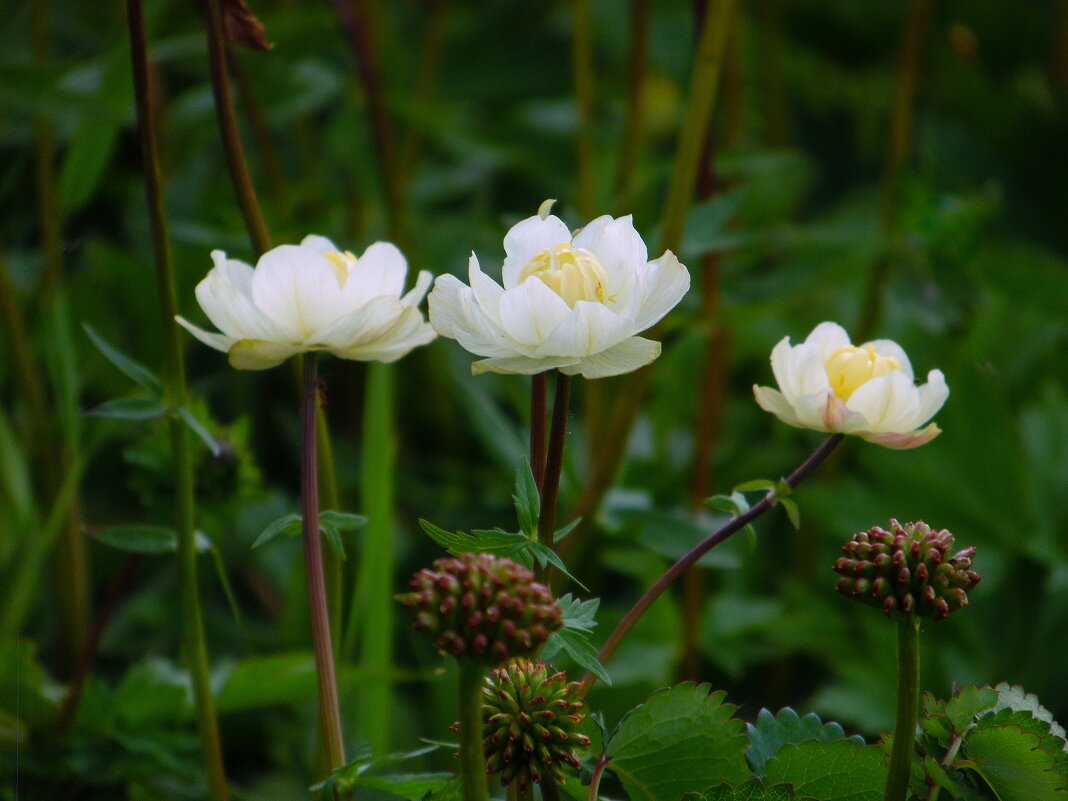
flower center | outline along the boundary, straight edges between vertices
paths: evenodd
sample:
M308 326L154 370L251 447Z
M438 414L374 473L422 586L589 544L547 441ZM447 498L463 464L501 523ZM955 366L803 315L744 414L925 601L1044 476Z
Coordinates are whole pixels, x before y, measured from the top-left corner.
M533 258L519 273L517 283L522 284L528 277L535 276L566 302L573 309L577 301L606 302L605 287L607 283L607 274L603 266L593 254L586 250L573 248L570 243L562 243L543 251Z
M349 267L356 264L358 258L350 251L342 252L327 252L323 254L330 264L338 281L340 287L344 287L349 274Z
M878 354L873 346L869 345L861 347L847 345L836 350L827 361L825 367L832 391L844 402L863 384L872 379L886 375L895 370L902 371L903 367L897 358Z

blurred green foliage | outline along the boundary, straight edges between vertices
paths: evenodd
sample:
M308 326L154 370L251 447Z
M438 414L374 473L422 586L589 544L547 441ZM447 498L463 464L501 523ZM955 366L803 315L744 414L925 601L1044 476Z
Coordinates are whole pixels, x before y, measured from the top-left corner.
M598 685L590 701L610 722L682 674L725 690L743 718L788 704L870 737L892 725L894 637L884 618L836 597L830 565L846 538L891 516L949 528L962 546L975 545L982 580L967 611L922 631L924 687L943 698L964 684L1022 684L1061 720L1068 718L1068 363L1061 357L1068 344L1068 3L949 0L934 5L923 38L910 155L889 192L886 157L906 9L904 0L753 0L744 4L721 88L712 143L716 191L693 208L682 252L696 285L664 331L665 346L611 492L578 533L586 545L571 570L601 601L594 641L604 638L640 592L720 518L692 512L689 491L698 403L715 403L721 415L703 494L725 493L744 480L785 476L820 442L817 434L789 429L755 407L749 386L772 382L767 354L785 334L798 340L825 318L859 330L873 268L888 265L877 335L901 342L919 373L941 368L953 393L937 418L944 434L917 451L897 452L850 440L798 493L800 531L778 510L704 560L705 582L696 607L674 592L656 603L608 666L613 686ZM48 421L34 420L12 345L0 351L0 598L57 501L36 479L24 433L35 425L60 426L86 459L78 509L88 530L171 525L172 489L163 423L79 418L76 414L133 391L81 332L82 321L152 370L162 365L162 341L134 121L122 3L52 2L46 59L32 57L33 3L15 1L0 20L0 253L30 338L34 365L50 386ZM502 259L502 233L549 196L572 226L578 218L569 3L377 2L373 34L406 173L407 252L412 268L463 274L472 248L489 270ZM189 344L195 413L223 448L215 456L198 440L199 527L219 551L242 617L205 559L202 571L207 630L228 769L238 798L303 798L316 773L315 686L297 541L284 537L250 548L268 523L296 509L297 396L288 369L236 374L215 351ZM0 644L0 798L202 798L188 680L179 665L175 570L167 554L147 556L104 631L99 655L70 729L59 727L65 676L48 568L33 583L20 640ZM330 5L251 0L274 50L234 50L239 105L255 180L277 244L318 232L357 252L387 231L364 96ZM527 384L521 377L473 376L457 344L440 340L396 366L400 450L393 587L400 592L411 572L442 553L417 527L421 516L449 529L517 528L510 494L525 447ZM163 1L147 4L166 188L183 313L201 322L192 288L208 269L210 248L251 258L216 129L197 4ZM653 243L692 59L693 3L669 0L651 4L644 150L634 166L634 202L620 209L613 198L626 108L629 8L617 0L598 0L595 11L595 172L598 213L632 213L647 242ZM395 649L394 749L444 737L455 714L451 680L431 650L402 628ZM363 366L334 360L324 363L343 509L359 512ZM34 151L43 119L54 133L56 208L62 239L60 311L47 301ZM561 526L590 474L589 396L578 384L561 500ZM89 544L94 611L126 558L101 536ZM695 389L711 332L724 332L723 392L710 400ZM361 742L360 669L345 663L340 671L347 738ZM424 41L440 23L443 49L432 93L419 95ZM705 281L718 280L721 313L704 320L699 294ZM344 531L350 582L361 559L361 532ZM446 749L424 757L429 769L454 770ZM683 660L687 627L697 650Z

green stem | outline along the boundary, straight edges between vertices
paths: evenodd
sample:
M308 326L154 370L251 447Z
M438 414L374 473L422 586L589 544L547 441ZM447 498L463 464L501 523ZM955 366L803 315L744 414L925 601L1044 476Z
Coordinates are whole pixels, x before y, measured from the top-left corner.
M488 801L488 797L483 740L481 708L482 702L483 673L481 666L468 660L458 660L458 692L461 777L464 801Z
M546 416L547 372L536 373L531 378L530 463L532 475L540 494L544 480L546 453Z
M679 135L676 155L661 223L661 250L678 250L681 244L688 214L695 190L695 177L700 160L702 147L709 127L728 40L736 0L716 0L705 16L700 35L688 105Z
M544 479L541 488L541 502L537 538L540 543L552 548L554 543L558 491L563 462L569 408L570 390L572 377L557 371L552 420L545 466ZM538 581L545 583L548 577L549 565L536 572Z
M332 771L344 765L345 761L339 702L323 567L321 537L319 525L318 481L316 441L316 412L318 405L317 361L315 353L306 353L304 359L304 377L300 418L301 442L301 503L306 580L316 668L321 722L329 767Z
M394 509L397 442L395 427L394 366L376 362L368 365L363 425L363 455L360 486L363 509L370 521L363 534L364 546L349 614L346 644L354 647L359 625L361 665L366 678L360 688L361 736L370 743L374 754L388 753L393 720L392 660L395 623L392 577L395 569L394 536Z
M556 783L552 776L548 775L544 775L540 783L541 793L543 801L559 801L560 795Z
M225 801L229 796L222 759L222 751L212 693L198 586L195 523L194 466L189 430L181 419L173 414L169 421L173 473L176 491L176 527L178 535L178 566L183 648L192 679L194 699L210 796L217 801ZM158 138L151 106L147 48L142 0L127 0L127 12L139 134L147 203L153 239L156 278L160 300L165 349L164 392L170 405L181 406L188 402L185 368L175 316L177 312L176 291L159 161Z
M883 801L906 801L914 752L920 688L920 658L918 637L919 621L912 616L901 615L897 623L897 658L898 662L897 713L889 772Z
M578 127L576 143L578 185L578 207L581 220L591 220L596 212L596 188L594 166L595 154L593 138L593 109L595 92L593 58L593 39L590 0L574 0L573 72L578 115Z

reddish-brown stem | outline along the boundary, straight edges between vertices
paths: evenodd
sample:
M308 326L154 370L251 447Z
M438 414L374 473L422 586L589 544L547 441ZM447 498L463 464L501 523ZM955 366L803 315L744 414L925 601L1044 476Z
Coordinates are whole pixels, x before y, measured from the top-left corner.
M538 530L538 539L544 546L553 547L555 530L557 498L562 467L569 407L571 376L557 372L553 410L541 497L541 503ZM548 567L538 575L538 580L545 583L548 573Z
M545 473L546 447L546 416L547 372L532 375L531 392L530 453L531 469L536 486L542 493Z
M316 439L316 417L318 401L317 362L315 353L307 353L304 358L304 378L300 420L301 428L301 502L305 566L314 651L317 672L320 715L329 766L333 770L344 765L345 760L333 650L324 576L319 518Z
M602 754L599 758L596 766L592 774L590 782L589 801L598 801L599 795L599 785L605 769L610 759L606 754Z
M695 546L668 569L658 581L646 591L628 612L599 651L598 660L604 665L615 652L621 641L653 603L693 564L710 550L744 528L771 508L775 498L769 493L745 513L733 518ZM843 434L833 434L784 481L791 487L796 487L830 454L843 438ZM581 687L582 694L586 693L596 681L596 676L587 671Z

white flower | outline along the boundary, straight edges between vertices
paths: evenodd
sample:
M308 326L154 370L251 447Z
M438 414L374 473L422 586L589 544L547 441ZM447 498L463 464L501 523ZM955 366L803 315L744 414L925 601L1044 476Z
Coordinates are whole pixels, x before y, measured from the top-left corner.
M792 347L788 336L778 343L771 353L771 363L780 391L768 387L754 386L755 397L760 406L790 425L824 431L851 434L896 450L912 448L928 442L941 432L934 422L919 430L943 405L949 394L942 372L934 369L928 373L926 384L916 386L910 361L901 347L890 340L874 340L858 347L851 345L847 333L836 323L824 322L817 326L802 344Z
M670 251L650 263L645 244L632 225L631 217L598 217L573 236L561 220L548 214L548 200L538 214L514 225L504 238L503 287L482 272L473 252L469 262L469 287L452 275L439 276L428 300L430 322L440 335L457 340L466 350L486 358L472 364L472 372L533 374L556 368L565 374L596 378L627 373L653 361L660 354L661 344L635 335L658 322L677 304L691 283L686 269Z
M359 259L349 252L340 252L329 239L307 235L300 245L281 245L262 255L255 269L216 250L211 253L215 266L196 288L196 296L206 315L223 333L209 333L178 316L177 321L202 342L229 355L230 364L237 369L266 369L297 353L324 350L343 359L391 362L435 338L435 333L417 307L429 288L432 277L428 271L420 272L414 288L402 296L408 267L403 254L391 243L379 242L370 246Z

